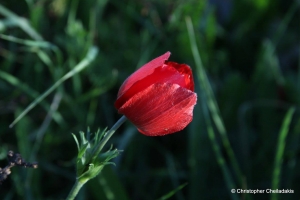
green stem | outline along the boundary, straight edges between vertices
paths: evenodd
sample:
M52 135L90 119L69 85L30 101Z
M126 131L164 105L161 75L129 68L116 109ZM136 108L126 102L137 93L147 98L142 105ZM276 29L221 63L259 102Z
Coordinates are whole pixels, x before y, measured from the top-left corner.
M122 116L113 126L105 135L104 137L99 144L98 144L93 153L93 156L92 161L99 155L102 149L108 141L110 138L121 125L125 122L127 118L124 116ZM90 180L90 178L86 178L86 177L83 179L78 178L75 183L66 200L73 200L77 195L80 190L84 184Z
M121 125L125 122L127 118L124 116L122 116L113 126L105 135L104 137L95 149L95 151L93 155L94 155L94 158L98 156L102 149L110 138Z
M71 200L75 199L75 198L82 187L88 180L88 179L83 180L77 179L74 185L73 186L73 187L68 196L66 199L67 200Z

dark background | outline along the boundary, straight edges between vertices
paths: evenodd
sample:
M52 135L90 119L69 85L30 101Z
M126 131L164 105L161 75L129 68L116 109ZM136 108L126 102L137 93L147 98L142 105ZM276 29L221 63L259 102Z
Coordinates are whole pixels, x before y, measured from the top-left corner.
M3 169L7 163L5 154L10 150L21 153L26 160L39 162L39 169L12 168L12 173L0 187L0 199L64 199L75 181L75 159L77 155L77 148L71 133L77 134L90 128L92 132L111 126L121 117L113 106L120 84L134 71L148 61L168 51L172 52L171 61L189 64L193 70L198 98L193 121L184 131L162 137L147 137L139 133L129 121L121 127L109 142L124 152L114 160L117 166L106 166L101 174L86 184L77 199L157 199L186 183L185 187L176 193L171 199L300 199L299 147L300 122L298 107L300 100L300 50L300 18L299 1L285 0L159 0L155 1L123 0L0 0L0 103L0 165ZM12 128L8 128L11 123L27 106L79 63L94 44L100 49L97 57L87 68L67 80L35 107ZM295 194L231 194L230 188L257 189L293 189ZM52 118L47 116L51 104L58 105ZM35 47L42 41L47 41L56 47ZM295 108L293 115L285 116L291 107ZM9 41L5 36L14 36Z

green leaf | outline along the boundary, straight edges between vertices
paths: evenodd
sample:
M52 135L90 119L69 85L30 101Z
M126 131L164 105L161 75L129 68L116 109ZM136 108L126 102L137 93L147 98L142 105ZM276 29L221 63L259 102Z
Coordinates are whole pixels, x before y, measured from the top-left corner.
M95 177L100 173L104 166L105 165L97 165L99 166L92 164L90 164L88 170L82 174L78 177L77 178L81 180L89 180Z
M57 81L47 90L41 95L32 102L11 124L10 127L12 127L22 118L32 109L39 103L43 100L52 92L62 84L63 82L72 77L81 71L85 68L90 65L91 61L92 63L96 57L98 53L98 48L94 46L92 46L87 53L86 57L71 70L62 77Z
M76 143L78 151L80 151L80 148L78 140L75 134L71 133Z
M82 131L79 132L80 138L80 143L77 138L74 134L72 134L74 138L78 148L77 165L77 178L81 180L81 181L85 181L93 178L99 174L104 166L114 164L113 162L108 162L112 159L119 155L120 151L116 149L112 150L113 146L112 145L108 151L104 153L100 153L99 155L95 155L95 150L99 145L99 143L105 134L106 133L106 129L103 131L101 133L99 128L92 139L90 137L91 133L88 127L87 134L86 134Z
M79 133L80 135L81 143L84 144L88 143L88 141L85 136L85 133L81 131Z
M286 141L286 138L290 128L290 126L295 109L293 106L292 108L290 108L286 114L282 124L278 139L276 156L275 159L273 172L272 181L272 189L275 189L273 190L280 188L279 181L280 183L280 174L282 166L283 159ZM279 199L279 195L276 193L272 193L271 198L272 200L276 200Z
M165 200L170 198L171 197L177 192L185 187L188 183L185 183L179 186L175 189L166 194L158 199L159 200Z
M82 145L78 153L78 159L81 159L83 164L85 163L85 161L84 157L85 159L84 155L89 147L89 143L85 143L87 144Z

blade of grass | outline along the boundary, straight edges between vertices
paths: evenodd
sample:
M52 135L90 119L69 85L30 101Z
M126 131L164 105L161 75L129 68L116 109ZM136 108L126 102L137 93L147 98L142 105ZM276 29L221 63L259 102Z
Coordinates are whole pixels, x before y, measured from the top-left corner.
M232 188L233 189L237 188L236 183L235 185L234 180L227 164L223 155L222 156L221 148L217 140L215 131L214 130L212 126L212 122L210 117L208 107L205 103L206 100L204 96L202 105L201 103L203 111L205 117L204 117L209 138L213 148L213 150L216 156L218 165L219 165L221 169L225 179L226 185L229 192ZM230 193L232 199L236 200L240 199L239 198L236 193Z
M285 83L285 79L281 71L279 63L279 60L276 54L275 53L275 47L273 43L269 40L265 40L263 43L263 58L262 60L263 64L261 65L266 66L267 70L271 72L273 75L278 85L284 85Z
M179 186L175 189L166 194L158 199L159 200L165 200L171 198L174 194L182 189L187 185L189 184L187 183L185 183Z
M279 188L280 177L280 173L283 159L284 152L286 141L287 134L288 134L292 118L293 115L295 111L295 108L293 107L291 108L290 108L284 118L279 134L277 146L277 150L275 158L273 173L272 180L272 189L274 189L274 190ZM272 193L271 196L271 200L275 200L279 199L278 193Z
M236 173L238 177L240 185L242 185L242 174L240 170L236 159L227 137L226 131L221 118L218 108L208 81L206 75L204 68L202 64L195 38L193 25L191 19L187 16L186 22L192 49L193 55L196 63L198 78L199 78L200 86L204 93L205 99L207 106L203 106L203 112L207 111L205 116L207 131L215 153L217 158L217 161L223 173L228 190L229 189L236 188L233 178L227 165L223 155L222 155L220 146L217 141L215 133L213 129L210 117L210 114L217 128L220 133L223 144ZM237 195L230 192L232 199L238 199ZM208 113L207 107L211 113Z
M271 40L265 40L263 44L264 60L262 61L267 62L263 64L269 66L270 66L272 72L273 72L275 79L279 85L283 85L285 81L281 71L280 72L279 62L275 52L278 44L286 31L288 26L299 7L300 6L300 2L299 0L295 0L291 6L290 7L287 13L279 25L277 30L273 36Z
M33 47L37 47L49 49L53 49L56 48L55 46L48 42L44 41L39 41L23 39L12 36L1 34L0 33L0 38L8 41L14 42L16 43L25 45Z
M33 145L31 145L32 147L30 154L30 156L29 160L35 160L40 148L45 134L52 120L53 114L54 113L56 112L59 106L60 102L62 98L62 94L58 93L54 96L50 109L49 108L48 113L43 122L39 128L36 134L36 139ZM33 188L32 184L34 183L34 177L33 179L34 174L33 170L29 170L25 179L25 182L26 188Z
M292 5L290 7L280 24L272 39L273 42L275 47L276 48L280 40L283 36L285 32L287 29L288 25L291 21L293 17L297 12L299 8L300 4L300 1L298 0L294 0Z
M31 103L15 120L11 123L9 127L11 128L12 127L23 117L40 102L65 81L81 71L87 67L95 58L98 53L98 48L94 46L92 46L87 53L86 57L79 63L70 71L61 78L56 82L46 91Z
M0 4L0 14L4 16L14 22L14 23L18 24L18 26L32 38L39 41L43 40L42 36L39 35L30 25L27 20L23 18L18 16Z
M47 55L47 54L39 49L40 48L44 49L48 49L52 50L55 54L57 59L58 66L61 66L62 64L62 54L59 48L53 44L45 41L39 41L24 39L18 38L13 36L3 35L5 34L0 34L0 38L5 40L13 42L27 46L39 48L35 50L35 51L44 63L48 65L52 64L51 60ZM46 57L48 58L45 58ZM48 60L45 60L46 59Z
M10 74L0 70L0 78L1 78L15 87L26 93L28 95L32 97L32 98L36 98L39 96L38 92L37 92L32 89L26 84L22 82L18 79ZM60 114L60 113L56 111L52 113L52 116L55 121L62 126L65 126L66 124L63 118ZM41 102L42 107L47 111L50 109L50 105L46 102Z
M288 155L287 162L287 173L285 177L286 177L286 185L285 183L286 188L291 188L293 187L294 177L295 177L298 170L297 164L299 163L298 156L299 148L300 148L298 144L300 143L300 120L298 117L297 120L295 123L295 125L292 131L291 130L292 133L290 141L292 141L286 145L293 148L286 149Z
M36 135L36 139L34 145L33 143L30 157L30 160L36 160L36 156L38 151L39 151L42 141L47 130L51 122L53 117L53 113L57 111L58 108L62 98L62 94L58 92L54 96L53 101L43 122L37 131Z

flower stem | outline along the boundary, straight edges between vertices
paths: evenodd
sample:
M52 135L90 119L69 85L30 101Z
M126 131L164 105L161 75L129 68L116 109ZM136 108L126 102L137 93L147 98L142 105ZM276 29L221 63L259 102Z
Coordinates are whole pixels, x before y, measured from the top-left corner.
M94 151L93 154L91 162L99 155L102 149L117 129L125 122L127 118L124 116L122 116L113 126L104 136L104 137L97 146L96 146ZM75 183L66 200L73 200L77 195L80 190L84 184L90 180L90 178L85 177L84 179L80 179L81 174L77 174L78 177L77 178Z
M105 135L104 137L95 149L94 156L98 156L102 149L110 138L121 125L125 122L127 118L124 116L122 116L113 126Z
M77 195L79 191L82 187L88 180L88 179L83 180L85 181L78 179L77 179L74 185L73 186L73 187L68 196L66 199L67 200L71 200L75 199L75 198Z

